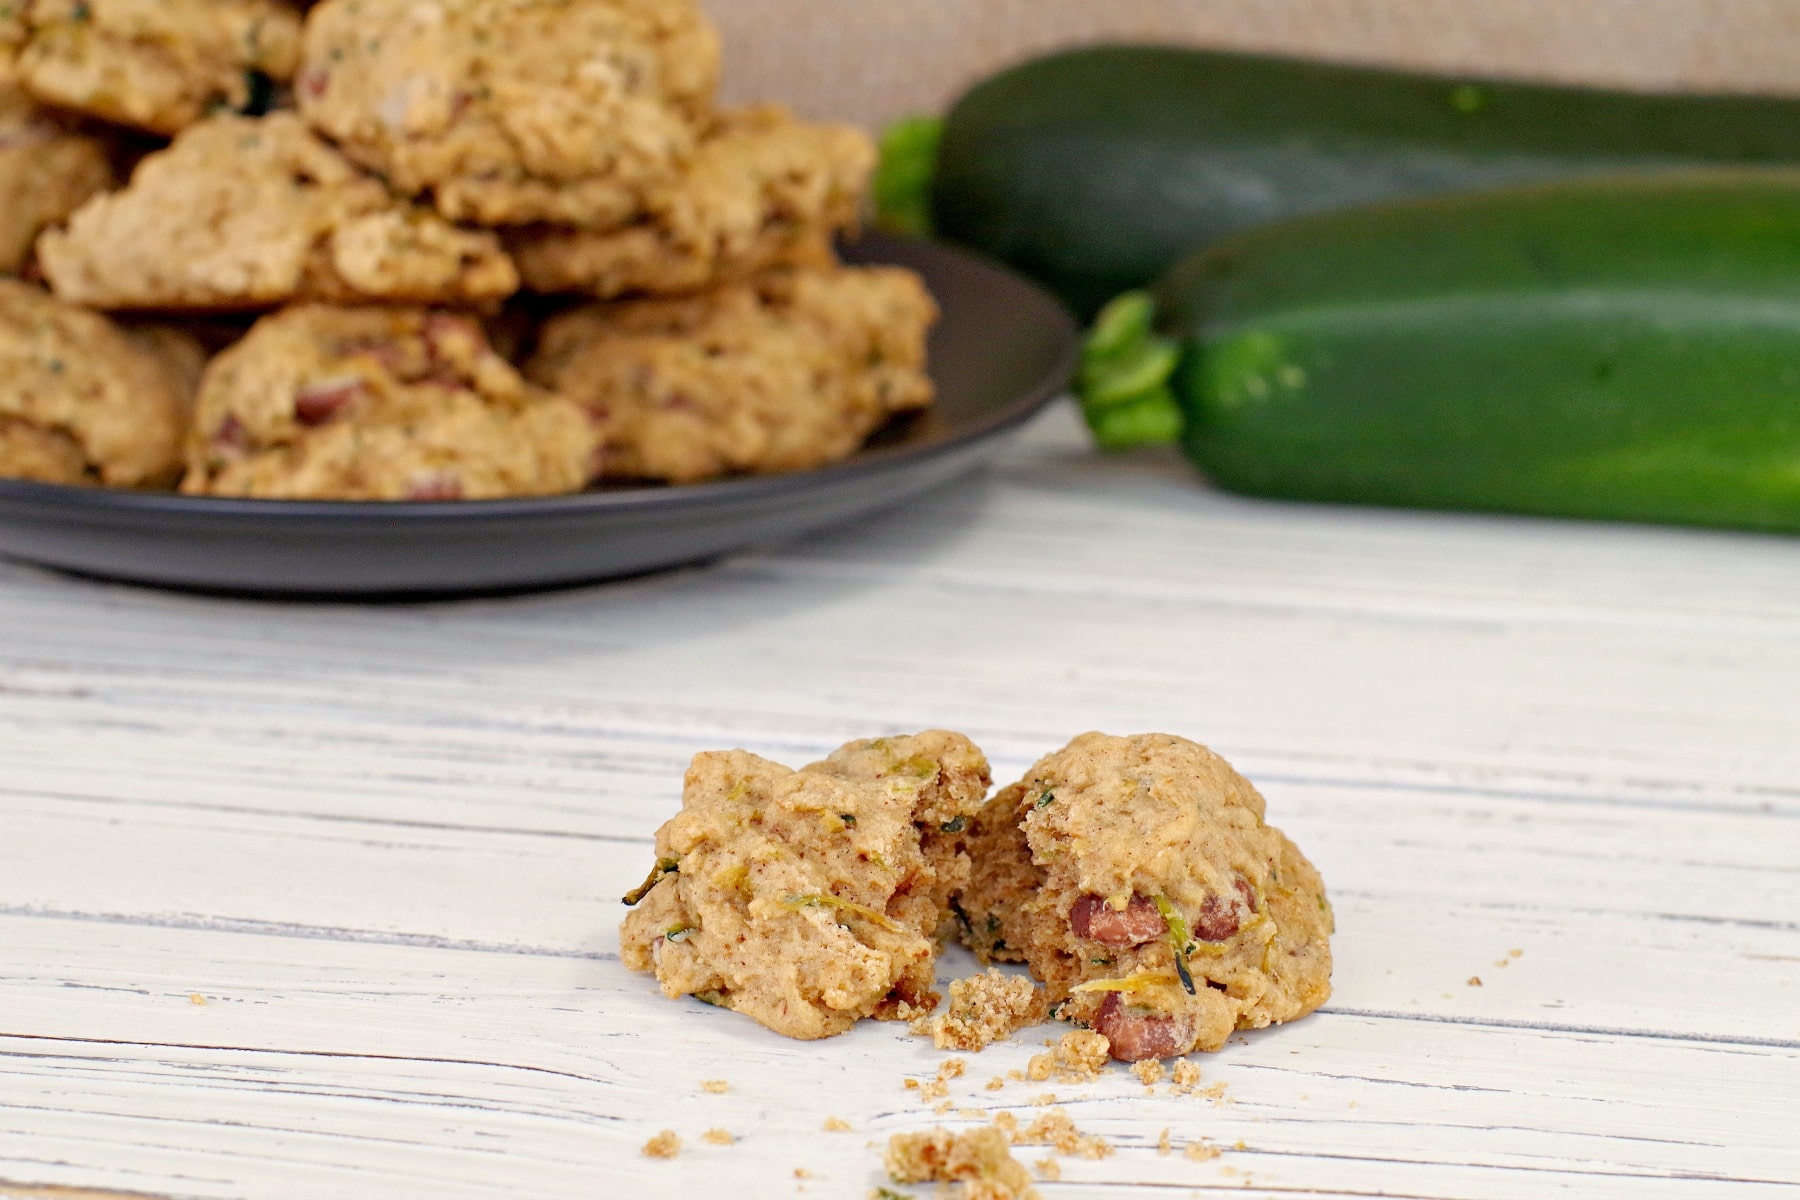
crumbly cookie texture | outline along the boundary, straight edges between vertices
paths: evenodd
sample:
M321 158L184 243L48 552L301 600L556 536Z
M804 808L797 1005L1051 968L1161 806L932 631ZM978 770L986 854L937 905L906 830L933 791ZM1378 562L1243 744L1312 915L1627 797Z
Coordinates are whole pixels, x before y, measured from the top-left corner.
M898 267L834 267L780 272L691 297L586 305L547 322L526 371L529 376L587 406L604 420L613 439L606 470L610 476L688 483L731 474L795 471L838 461L856 452L872 432L896 414L929 405L934 391L924 368L927 331L937 313L919 277Z
M431 193L440 211L453 220L496 226L540 222L595 228L621 224L637 211L649 189L678 173L694 149L697 124L707 118L718 75L719 39L692 0L325 0L310 13L296 95L307 120L407 194Z
M508 241L528 288L542 293L577 292L605 299L631 294L674 294L738 280L776 266L821 262L834 234L853 228L875 159L874 145L866 134L851 126L799 122L778 106L763 106L722 115L707 131L685 173L651 191L638 217L614 231L535 227L517 231Z
M1038 1200L1040 1194L1033 1185L1028 1169L1013 1157L1007 1136L1000 1128L990 1125L961 1132L941 1128L891 1135L884 1157L889 1177L897 1183L941 1182L962 1184L961 1200Z
M222 115L188 128L166 149L143 159L124 190L96 197L75 212L64 229L47 232L37 248L43 269L59 297L107 309L210 310L256 309L298 300L465 304L496 302L518 289L518 274L492 232L457 228L429 210L392 198L385 188L316 136L291 112L257 118Z
M300 58L301 16L297 6L284 0L22 0L7 7L18 14L14 35L20 40L15 69L22 85L43 102L155 133L171 135L221 107L243 111L267 105L273 85L292 78Z
M172 483L179 472L182 427L186 404L180 372L153 346L134 338L102 316L63 303L38 288L15 280L0 279L0 475L56 483L140 487Z
M976 1052L1020 1029L1046 1020L1049 1002L1044 989L1025 976L1010 975L990 967L984 974L953 980L945 1012L914 1021L911 1031L932 1038L938 1048Z
M808 1040L842 1033L863 1017L910 1019L933 1007L934 933L944 913L944 899L969 873L964 831L986 794L990 776L985 758L965 737L941 730L847 744L823 762L795 771L742 750L697 754L686 774L681 811L657 830L657 870L626 902L637 904L621 925L622 961L635 970L654 974L669 998L691 995L736 1010L787 1036Z
M1292 1020L1317 1008L1329 996L1331 913L1319 875L1289 839L1264 821L1264 800L1251 784L1206 747L1168 734L1116 737L1090 732L1036 763L1023 780L998 792L979 817L970 850L978 869L959 901L967 918L964 939L982 958L1024 961L1047 986L1060 1016L1106 1035L1113 1058L1132 1061L1220 1048L1233 1030Z
M291 499L448 500L565 493L580 490L590 480L600 438L594 424L578 406L528 385L487 345L476 323L466 317L419 309L301 306L262 318L241 341L212 360L204 374L187 451L188 471L181 488L188 493Z
M29 261L34 243L44 229L61 221L94 195L112 186L113 175L105 146L98 139L75 132L11 84L0 82L0 274L19 274Z

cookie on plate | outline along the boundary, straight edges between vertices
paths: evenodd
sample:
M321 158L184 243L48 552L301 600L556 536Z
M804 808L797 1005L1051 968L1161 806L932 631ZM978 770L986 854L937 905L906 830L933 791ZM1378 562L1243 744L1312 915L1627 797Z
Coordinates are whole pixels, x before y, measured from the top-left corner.
M619 224L636 212L647 189L678 171L694 148L696 124L708 114L718 74L719 40L693 0L325 0L310 13L296 95L305 118L353 157L408 194L431 193L440 212L454 220L494 226L545 222L594 228Z
M621 958L630 969L654 974L670 998L690 995L738 1011L787 1036L811 1040L844 1032L861 1018L912 1019L933 1007L934 935L950 889L969 872L962 832L984 798L991 777L981 751L959 734L930 730L919 735L850 743L823 762L796 771L741 750L696 755L685 777L681 811L658 830L654 873L625 902L637 905L621 925Z
M411 308L336 308L316 305L290 308L260 319L242 340L217 356L204 372L187 451L188 470L181 489L187 493L290 499L385 500L447 500L569 493L587 485L601 442L594 422L578 406L529 385L489 348L476 322L461 315Z
M0 278L0 475L53 483L143 487L173 483L180 469L183 422L187 406L181 367L156 344L137 339L103 316L62 303L36 286Z
M40 101L158 134L170 135L220 108L257 111L268 104L274 84L291 79L300 59L301 16L297 6L284 0L31 0L6 6L15 15L13 37L19 42L15 69L22 85Z
M638 217L614 231L535 227L510 235L509 244L528 288L543 293L578 292L604 299L635 293L673 294L733 281L776 266L829 261L832 235L854 227L876 153L869 136L851 126L799 122L779 106L761 106L721 115L707 131L687 169L679 177L651 191Z
M43 271L59 297L105 309L216 311L270 307L298 299L347 303L365 300L421 304L479 304L498 301L517 289L517 271L491 231L460 229L428 210L395 198L380 184L311 132L292 112L263 117L217 116L186 129L169 147L142 160L125 190L96 197L40 240L38 252Z
M917 275L898 267L833 267L778 272L690 297L589 304L548 321L526 369L531 378L580 402L602 418L610 432L606 471L610 476L688 483L730 474L794 471L848 458L892 415L929 405L934 391L924 368L926 335L937 309Z
M88 199L112 185L113 176L106 148L98 139L73 131L13 86L0 82L0 274L19 274L29 262L33 245L42 230L62 220Z
M1128 1061L1218 1049L1233 1031L1297 1019L1329 997L1331 912L1319 875L1291 841L1264 821L1264 800L1251 784L1208 748L1169 734L1117 737L1089 732L1034 765L1023 780L1000 791L978 817L971 842L974 880L960 897L964 939L982 959L1023 961L1046 984L1062 1018L1089 1026L1109 1038L1112 1057Z

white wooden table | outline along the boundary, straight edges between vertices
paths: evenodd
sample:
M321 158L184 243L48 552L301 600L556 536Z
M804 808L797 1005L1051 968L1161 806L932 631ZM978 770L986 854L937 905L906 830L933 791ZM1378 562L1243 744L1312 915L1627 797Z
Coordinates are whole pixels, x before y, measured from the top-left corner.
M992 473L865 526L682 573L562 594L424 607L313 607L158 594L0 565L0 1180L0 1194L39 1194L27 1184L195 1197L865 1196L887 1134L943 1121L901 1084L944 1057L899 1026L870 1024L829 1043L790 1043L729 1012L667 1000L617 961L618 895L645 873L652 830L675 807L683 764L695 750L739 745L794 763L855 736L941 725L970 733L1005 779L1079 730L1171 730L1210 742L1250 775L1328 881L1338 915L1336 995L1318 1015L1235 1042L1202 1064L1225 1100L1151 1095L1121 1071L1091 1087L1053 1086L1072 1118L1118 1147L1105 1161L1070 1159L1045 1196L1800 1197L1800 541L1709 533L1270 505L1205 492L1172 455L1099 461L1061 410L1041 421ZM1037 1031L974 1057L951 1093L958 1106L1029 1113L1042 1085L981 1086L1042 1047ZM1210 1163L1154 1151L1162 1128L1227 1148ZM665 1127L687 1144L673 1162L638 1154ZM714 1126L739 1136L728 1148L699 1140Z

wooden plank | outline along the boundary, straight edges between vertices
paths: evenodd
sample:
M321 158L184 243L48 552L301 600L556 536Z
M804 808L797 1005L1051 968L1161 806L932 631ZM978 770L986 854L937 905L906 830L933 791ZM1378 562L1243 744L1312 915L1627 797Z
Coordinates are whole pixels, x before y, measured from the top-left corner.
M1169 455L1093 460L1062 412L1039 425L985 485L946 493L893 518L698 571L544 596L437 606L294 606L145 593L0 566L0 1180L188 1197L593 1195L596 1183L661 1196L729 1180L744 1196L858 1195L879 1181L877 1140L942 1119L899 1085L943 1057L895 1026L866 1026L825 1044L791 1044L732 1014L666 999L616 961L617 895L643 875L651 830L675 807L680 772L694 750L735 744L800 763L853 736L941 724L969 731L1006 779L1083 727L1175 729L1213 742L1264 787L1273 815L1322 867L1338 913L1336 996L1324 1012L1292 1026L1239 1039L1205 1065L1231 1102L1149 1095L1122 1072L1086 1089L1053 1084L1079 1122L1120 1146L1103 1162L1069 1162L1051 1197L1146 1194L1729 1197L1800 1195L1792 1116L1800 1105L1800 707L1800 555L1779 539L1250 504L1203 492ZM1026 1112L1040 1087L981 1088L1040 1048L1033 1034L973 1058L957 1104ZM1155 1154L1162 1126L1233 1148L1211 1164ZM642 1159L636 1148L665 1126L688 1142L672 1164ZM743 1135L728 1149L698 1141L713 1124ZM856 1134L822 1134L826 1115L852 1120ZM710 1076L733 1080L725 1097L697 1089Z
M234 1194L278 1167L280 1183L261 1195L305 1195L378 1178L407 1193L429 1187L448 1195L490 1195L532 1178L535 1195L580 1195L599 1170L671 1191L722 1170L742 1171L747 1195L792 1195L792 1167L805 1166L827 1190L873 1182L877 1153L866 1141L940 1120L900 1085L905 1075L929 1075L942 1056L896 1026L867 1026L824 1045L795 1045L729 1013L661 1000L646 981L591 962L467 951L288 940L257 934L110 927L12 918L3 927L9 945L45 959L44 979L8 981L0 1000L9 1014L51 1004L56 974L82 977L59 1020L92 1028L105 1015L111 1038L0 1038L9 1086L0 1114L0 1145L99 1142L113 1161L147 1164L203 1194ZM1227 1084L1224 1104L1144 1090L1120 1071L1095 1085L984 1085L991 1075L1020 1068L1037 1043L1026 1037L977 1055L953 1090L958 1106L1034 1115L1033 1096L1054 1090L1083 1127L1117 1142L1116 1157L1069 1170L1086 1181L1239 1186L1245 1170L1265 1187L1367 1188L1413 1176L1448 1195L1507 1195L1532 1186L1577 1186L1588 1195L1675 1194L1674 1180L1779 1181L1800 1168L1787 1121L1800 1050L1327 1013L1283 1029L1241 1038L1206 1064L1209 1079ZM1152 1148L1161 1127L1241 1149L1210 1165L1160 1158ZM661 1126L685 1133L691 1153L671 1164L642 1161L635 1149ZM730 1150L700 1146L697 1134L716 1125L743 1137ZM698 1080L720 1075L734 1086L724 1097L701 1092ZM826 1116L855 1124L856 1135L819 1135ZM199 978L216 985L200 1006L186 990ZM125 954L158 967L120 965Z

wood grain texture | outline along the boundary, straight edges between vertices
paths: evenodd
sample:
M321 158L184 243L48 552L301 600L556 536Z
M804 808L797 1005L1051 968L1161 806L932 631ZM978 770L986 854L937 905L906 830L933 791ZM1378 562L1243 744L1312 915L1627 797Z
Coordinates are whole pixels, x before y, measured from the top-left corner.
M731 1013L668 1000L617 961L618 894L639 880L692 752L734 744L799 763L851 737L937 725L968 731L1008 778L1083 728L1172 730L1208 741L1248 772L1327 879L1340 920L1334 999L1301 1023L1242 1037L1202 1064L1222 1099L1150 1094L1123 1072L1088 1087L983 1083L1024 1064L1048 1029L974 1055L951 1093L959 1109L1030 1113L1046 1089L1117 1151L1103 1161L1069 1160L1046 1196L1800 1197L1800 626L1800 544L1770 537L1261 504L1206 492L1170 454L1096 460L1066 409L1039 421L994 472L860 527L693 570L595 589L437 606L288 606L143 592L0 565L0 1182L0 1197L52 1186L187 1197L679 1195L725 1183L743 1197L860 1196L881 1181L878 1146L890 1132L976 1118L932 1113L901 1081L934 1073L943 1055L899 1027L870 1024L826 1043L790 1043ZM1155 1152L1162 1128L1225 1148L1211 1163ZM686 1143L673 1162L637 1153L665 1127ZM710 1127L739 1136L729 1148L700 1141Z

